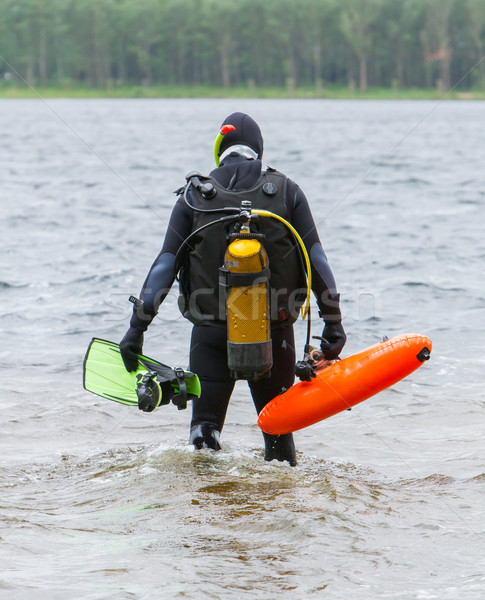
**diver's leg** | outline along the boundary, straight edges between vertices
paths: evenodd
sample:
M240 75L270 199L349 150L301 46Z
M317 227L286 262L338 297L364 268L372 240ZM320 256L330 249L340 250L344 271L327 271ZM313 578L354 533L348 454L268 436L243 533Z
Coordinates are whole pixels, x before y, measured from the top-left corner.
M294 382L295 359L294 334L291 326L272 330L273 364L270 378L249 383L255 407L259 414L265 405L284 390L289 389ZM291 466L296 466L296 451L292 434L278 435L271 435L263 432L265 447L264 460L269 461L275 459L281 461L288 461Z
M192 401L192 417L190 433L190 441L196 449L208 448L216 450L220 450L220 436L224 423L229 401L235 382L231 377L227 365L227 336L226 329L221 327L194 326L192 333L190 356L190 370L196 373L199 377L201 385L201 398Z
M209 381L201 378L201 395L199 399L193 401L192 408L192 416L190 432L190 442L194 445L196 449L209 448L216 450L220 450L220 434L224 424L228 403L234 387L234 381L228 383L216 381Z

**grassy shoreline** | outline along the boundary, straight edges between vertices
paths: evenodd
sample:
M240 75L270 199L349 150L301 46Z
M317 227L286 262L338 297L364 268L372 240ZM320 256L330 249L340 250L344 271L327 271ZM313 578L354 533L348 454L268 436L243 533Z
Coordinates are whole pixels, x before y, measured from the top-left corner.
M215 87L197 86L153 86L149 87L135 86L119 86L108 88L91 88L82 86L56 87L37 87L33 89L26 86L19 87L14 85L0 85L0 99L59 98L85 99L114 98L226 98L309 99L386 100L485 100L485 91L478 90L470 91L464 91L440 92L435 89L409 89L371 88L365 93L345 87L326 87L320 90L302 87L291 90L284 88L261 88L235 87L227 89Z

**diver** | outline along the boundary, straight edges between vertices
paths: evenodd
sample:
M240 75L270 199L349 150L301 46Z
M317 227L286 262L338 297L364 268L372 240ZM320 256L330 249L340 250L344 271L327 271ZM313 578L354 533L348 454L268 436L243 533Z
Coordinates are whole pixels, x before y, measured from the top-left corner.
M293 326L305 297L305 272L301 254L289 229L277 219L247 217L252 208L270 211L290 223L304 241L311 268L311 287L324 323L321 348L326 360L337 358L346 341L335 280L320 241L306 197L296 183L272 168L262 169L263 140L259 125L247 114L235 112L224 120L215 148L216 167L207 178L196 172L187 175L187 183L179 190L162 248L151 268L142 287L139 301L135 305L128 330L120 343L122 358L128 371L136 370L137 355L142 353L144 335L178 274L181 290L179 305L183 315L193 323L190 350L190 370L198 375L202 390L200 398L192 403L190 442L197 449L220 450L220 436L236 379L246 378L258 414L267 403L294 384L296 357ZM271 368L255 376L242 375L228 365L228 329L226 300L220 283L221 271L230 240L253 237L261 241L269 261L269 309L268 324L269 336L263 348L270 354ZM296 452L292 433L276 436L263 433L265 447L264 460L288 461L291 466L296 465ZM243 273L240 285L252 285Z

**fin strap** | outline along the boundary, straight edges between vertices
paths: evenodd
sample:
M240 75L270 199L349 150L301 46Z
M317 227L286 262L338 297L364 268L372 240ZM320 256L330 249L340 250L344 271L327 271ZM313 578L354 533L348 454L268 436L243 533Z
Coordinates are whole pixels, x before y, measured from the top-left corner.
M180 410L187 408L187 386L185 380L185 374L184 370L179 367L175 367L173 370L179 385L179 393L175 395L172 399L172 403Z

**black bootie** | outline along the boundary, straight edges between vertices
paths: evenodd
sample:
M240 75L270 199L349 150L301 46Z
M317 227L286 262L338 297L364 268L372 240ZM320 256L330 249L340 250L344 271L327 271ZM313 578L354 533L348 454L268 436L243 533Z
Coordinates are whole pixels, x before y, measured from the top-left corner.
M220 432L213 423L207 422L203 422L192 426L190 432L190 443L194 445L195 449L199 450L202 449L211 449L217 451L221 449L220 442Z
M291 466L296 466L297 462L296 457L296 450L292 434L278 435L271 435L263 432L265 447L264 461L271 461L275 459L279 461L288 461Z

